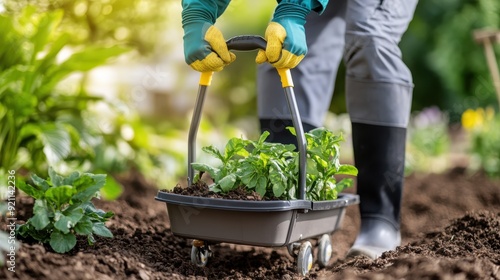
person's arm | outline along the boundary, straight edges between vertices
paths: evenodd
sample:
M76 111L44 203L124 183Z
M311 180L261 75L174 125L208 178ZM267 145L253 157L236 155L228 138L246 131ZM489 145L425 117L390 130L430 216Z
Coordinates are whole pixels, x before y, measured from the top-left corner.
M235 55L228 51L223 35L214 25L218 17L224 12L230 1L231 0L182 0L182 24L184 31L184 49L185 61L194 69L201 72L216 71L220 71L225 66L235 60Z
M265 51L259 51L255 61L258 63L263 63L267 61L277 68L292 68L296 67L307 53L307 48L305 31L304 26L306 21L306 17L312 10L320 14L323 12L329 0L278 0L278 4L274 12L273 17L265 32L265 37L267 41L267 47Z

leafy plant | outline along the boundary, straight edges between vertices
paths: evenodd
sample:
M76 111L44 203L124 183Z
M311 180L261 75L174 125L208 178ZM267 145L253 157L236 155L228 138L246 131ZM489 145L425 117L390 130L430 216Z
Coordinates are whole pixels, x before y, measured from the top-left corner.
M71 34L60 31L59 27L64 13L59 10L48 13L37 13L35 8L28 6L17 16L0 14L0 46L0 119L0 170L23 168L38 173L47 173L48 166L55 166L64 160L73 162L74 168L80 167L95 154L94 147L101 141L102 133L95 124L88 121L89 107L96 102L100 102L101 98L89 95L78 81L70 83L67 78L77 76L105 63L110 59L128 51L121 46L99 46L93 45L70 49ZM115 181L110 179L106 187L117 192L116 185L109 184ZM64 53L72 53L66 59L62 58Z
M74 172L67 177L63 177L57 174L50 167L49 172L50 180L44 180L36 175L32 175L33 186L25 183L18 184L18 188L35 199L33 210L34 215L26 223L18 228L18 234L25 238L30 237L43 243L49 243L52 249L60 254L70 251L76 244L76 235L87 236L88 243L91 245L95 243L94 234L105 237L113 237L112 233L107 228L104 223L115 214L111 212L105 212L96 208L90 200L98 195L100 189L105 185L106 175Z
M442 109L449 112L449 118L452 123L460 123L460 116L468 107L485 106L496 103L495 91L491 80L482 46L476 43L472 34L475 29L500 29L500 6L498 0L481 0L475 1L461 0L451 1L429 0L421 0L417 6L414 17L401 42L401 48L405 58L405 62L412 71L415 87L412 108L419 110L432 105L437 105ZM496 52L500 50L497 45Z
M282 199L297 199L299 166L298 161L298 153L294 145L288 145L265 142L270 132L264 132L257 141L246 140L239 138L233 138L228 141L223 152L213 146L203 147L202 150L220 160L222 164L218 167L202 163L193 163L191 167L201 172L208 172L214 180L214 184L209 188L216 192L226 193L240 186L244 186L247 190L256 192L263 197L276 197ZM346 178L337 183L334 175L357 175L357 170L354 166L339 164L339 144L343 139L341 135L337 136L322 127L305 134L307 142L307 154L306 199L313 200L327 200L336 199L338 193L352 185L352 179ZM292 127L292 133L296 133Z
M62 159L69 157L72 151L89 152L91 144L96 141L95 136L90 133L96 130L91 128L85 122L85 111L91 103L101 99L90 96L81 88L79 92L65 92L57 87L63 80L72 74L88 71L103 64L109 59L125 52L124 48L117 46L107 47L89 46L77 51L61 62L56 61L63 48L67 45L71 37L69 34L58 32L57 28L62 18L62 11L38 14L34 8L28 6L18 18L0 15L0 43L3 47L0 51L0 127L0 168L11 168L33 163L26 167L33 170L39 170ZM21 156L23 148L29 151L29 159Z

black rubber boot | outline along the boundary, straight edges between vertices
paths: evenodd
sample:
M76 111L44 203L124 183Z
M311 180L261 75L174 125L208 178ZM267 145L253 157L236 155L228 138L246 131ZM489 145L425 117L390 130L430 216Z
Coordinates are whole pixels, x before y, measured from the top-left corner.
M292 120L286 119L288 120L274 119L260 119L261 132L268 131L270 132L270 134L266 141L274 143L291 144L297 145L297 141L296 136L290 133L287 127L293 127ZM314 126L303 122L302 125L305 132L307 132L317 127Z
M357 192L360 198L361 229L354 244L348 252L347 257L362 255L374 259L380 256L383 252L395 249L401 243L400 230L400 214L404 174L406 135L406 128L382 126L357 123L352 123L352 131L355 165L358 169L357 184Z

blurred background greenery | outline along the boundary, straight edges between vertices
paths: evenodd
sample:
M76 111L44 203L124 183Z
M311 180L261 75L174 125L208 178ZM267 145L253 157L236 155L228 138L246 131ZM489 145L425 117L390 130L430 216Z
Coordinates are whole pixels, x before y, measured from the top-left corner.
M182 44L181 11L180 0L0 0L0 151L1 155L0 174L12 168L25 173L36 172L41 178L51 164L60 174L76 170L106 173L117 176L135 169L161 188L172 188L187 173L187 130L197 90L198 75L184 63ZM498 112L498 103L482 47L473 40L472 32L477 29L500 29L500 2L496 0L420 0L415 16L401 43L404 59L413 73L415 86L412 121L409 136L408 172L446 169L441 157L454 151L451 143L464 112L470 108L475 109L489 106ZM254 53L240 53L237 60L224 71L216 74L205 105L202 123L198 135L198 146L215 145L221 147L231 137L257 138L259 134L256 115L255 76ZM241 34L263 34L276 1L233 0L217 23L227 38ZM345 161L352 161L349 138L349 121L345 113L344 70L341 64L333 101L324 125L335 131L342 131L346 136L344 155ZM121 190L117 182L111 181L108 191L109 199L118 196ZM204 161L204 155L198 150L198 161ZM435 159L437 165L428 165L429 159ZM498 58L500 47L498 43L495 47Z

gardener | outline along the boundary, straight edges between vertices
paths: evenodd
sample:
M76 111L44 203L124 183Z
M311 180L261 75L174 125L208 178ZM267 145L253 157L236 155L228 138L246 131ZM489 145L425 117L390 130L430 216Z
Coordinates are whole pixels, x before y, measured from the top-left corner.
M260 64L258 71L258 112L262 131L266 130L271 132L269 139L274 142L293 143L296 139L284 128L293 125L275 68L296 68L292 72L297 100L305 131L321 126L331 100L338 67L342 57L346 66L346 90L347 108L351 118L355 166L360 170L357 179L357 192L360 196L361 230L347 256L364 255L373 258L380 256L382 252L393 249L400 244L400 207L402 195L406 137L406 129L410 113L413 83L411 73L402 60L398 44L412 18L418 0L332 0L328 6L328 0L281 0L277 6L272 19L264 33L268 43L265 51L259 51L255 61ZM184 31L185 60L197 71L218 71L235 60L235 55L227 49L223 35L213 24L229 5L229 0L183 0L182 20Z

